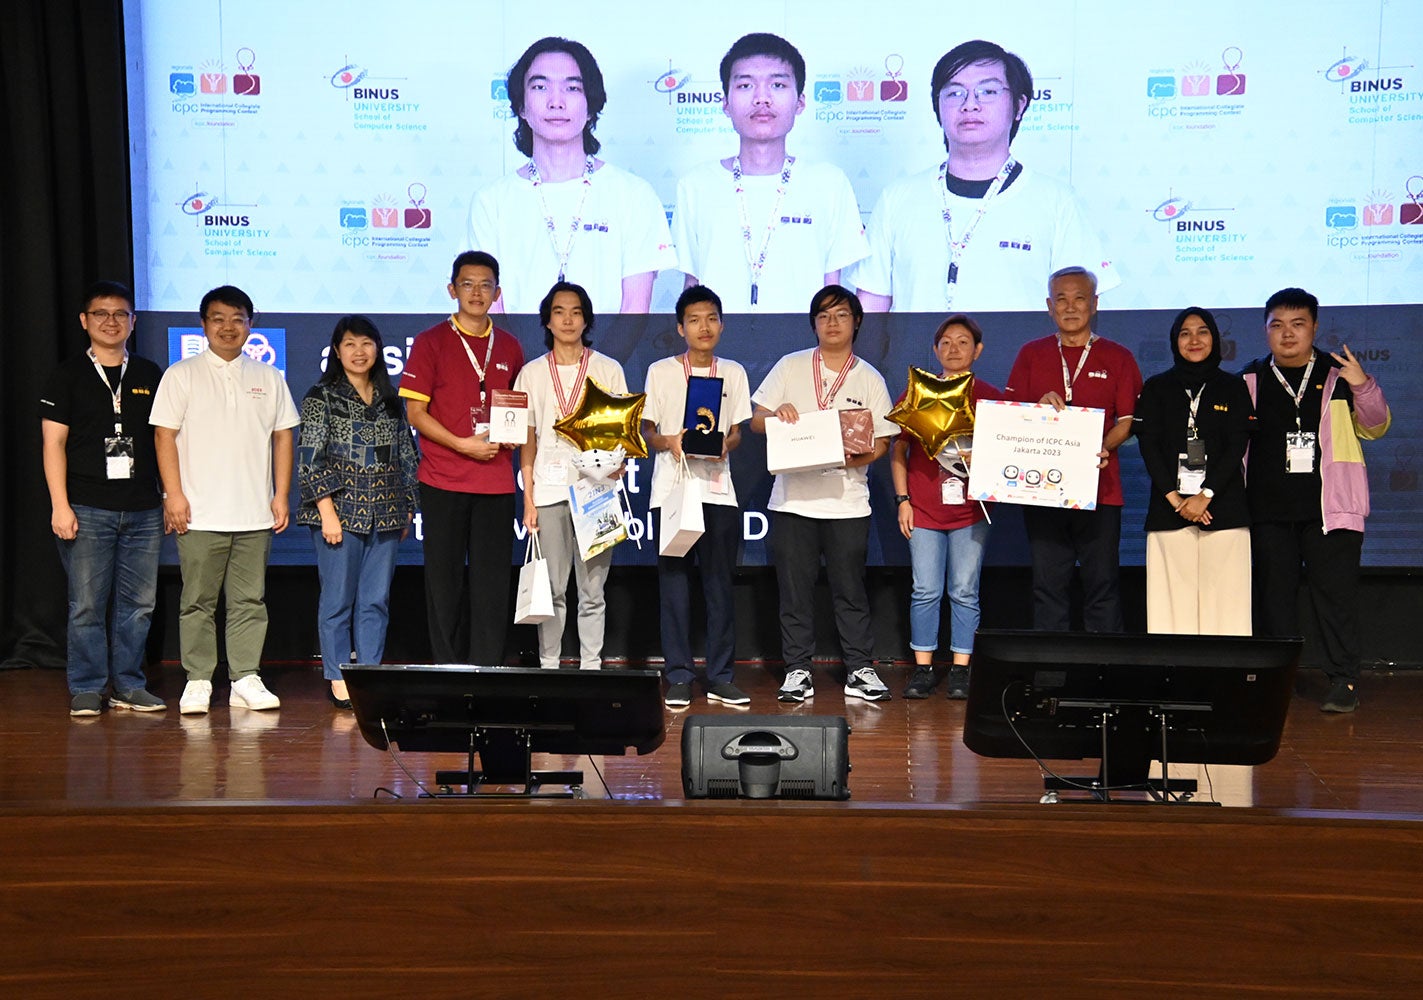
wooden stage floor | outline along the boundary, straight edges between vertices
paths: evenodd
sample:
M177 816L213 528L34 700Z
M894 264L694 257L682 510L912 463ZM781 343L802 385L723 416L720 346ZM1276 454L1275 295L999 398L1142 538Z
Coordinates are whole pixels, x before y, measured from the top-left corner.
M210 715L181 717L176 705L184 678L171 663L159 668L152 688L170 703L167 713L142 714L107 710L98 718L70 719L62 673L51 671L0 671L0 803L64 803L88 806L200 802L366 802L382 787L411 798L419 790L389 757L364 742L350 712L338 712L326 700L318 669L308 664L268 666L263 675L284 703L278 712L229 710L225 683L217 682ZM1423 815L1423 672L1369 673L1361 688L1362 707L1353 715L1331 716L1317 710L1326 684L1318 672L1303 670L1277 758L1255 769L1209 767L1199 798L1270 808ZM961 743L964 703L947 701L939 690L926 701L899 698L908 668L884 670L896 698L879 704L846 699L830 668L816 668L816 698L802 705L783 705L774 699L780 673L763 665L742 663L736 680L754 699L748 710L759 714L843 714L852 726L850 786L855 803L1035 804L1042 790L1041 775L1033 761L980 759ZM699 691L691 709L667 712L668 734L662 747L651 755L597 758L606 792L587 758L536 758L538 767L584 769L589 795L640 800L681 800L680 729L687 714L734 714L742 710L707 703ZM458 756L411 754L403 762L422 781L438 767L460 767ZM1084 774L1081 762L1060 764L1063 773Z

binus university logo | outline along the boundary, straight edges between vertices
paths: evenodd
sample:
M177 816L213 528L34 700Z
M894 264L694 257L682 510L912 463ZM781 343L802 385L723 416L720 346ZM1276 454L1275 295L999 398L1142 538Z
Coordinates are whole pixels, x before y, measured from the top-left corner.
M1189 198L1169 192L1167 197L1148 210L1155 221L1162 223L1171 236L1175 249L1175 262L1181 264L1215 262L1243 262L1255 259L1244 247L1249 238L1229 216L1236 209L1227 207L1205 207L1197 205Z
M263 328L253 327L243 348L243 353L253 360L277 369L285 379L287 366L286 335L285 328ZM168 331L170 365L199 355L208 349L208 343L201 327L170 327Z
M682 106L715 105L719 112L724 96L720 89L712 90L698 90L690 88L695 79L690 72L675 68L673 61L668 59L668 70L649 82L657 93L666 95L670 106Z

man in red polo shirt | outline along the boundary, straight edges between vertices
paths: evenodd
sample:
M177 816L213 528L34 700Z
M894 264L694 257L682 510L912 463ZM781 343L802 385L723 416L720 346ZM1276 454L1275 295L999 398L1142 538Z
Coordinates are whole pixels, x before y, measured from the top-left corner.
M511 448L489 442L490 392L511 389L525 359L514 335L494 327L488 311L500 295L498 261L483 251L465 251L455 259L448 291L457 311L415 338L398 391L407 401L408 419L421 438L420 485L428 623L436 662L502 665L509 616L508 601L512 556L515 487Z
M1089 511L1023 506L1023 516L1031 550L1035 628L1063 632L1069 629L1069 595L1074 566L1080 567L1084 597L1083 624L1089 632L1121 632L1124 628L1119 589L1119 542L1123 499L1117 448L1131 436L1134 406L1142 386L1141 373L1129 349L1090 332L1098 301L1096 275L1080 266L1056 270L1049 278L1048 310L1058 328L1055 334L1023 345L1014 362L1005 391L1008 399L1049 404L1061 410L1068 405L1104 409L1104 433L1096 510Z

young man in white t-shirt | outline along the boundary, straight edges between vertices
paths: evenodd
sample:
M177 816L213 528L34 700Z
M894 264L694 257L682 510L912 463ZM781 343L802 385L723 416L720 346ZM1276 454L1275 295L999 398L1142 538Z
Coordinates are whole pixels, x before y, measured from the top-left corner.
M839 282L841 270L864 258L868 252L858 206L850 183L843 171L831 164L808 162L787 154L787 137L804 109L805 62L799 51L785 39L769 33L752 33L736 41L720 63L724 110L739 136L738 154L697 168L679 180L673 223L678 259L687 287L702 282L720 290L733 312L798 312L819 287Z
M524 525L529 532L537 532L548 567L553 594L554 618L538 625L541 667L553 669L560 664L570 569L574 572L577 586L581 669L601 669L606 607L603 591L613 556L610 548L587 560L580 559L573 523L569 489L580 475L575 463L579 450L553 428L556 421L576 410L589 378L610 393L626 393L624 371L616 361L589 348L595 316L587 291L577 284L562 282L553 285L540 304L539 313L550 352L524 365L513 388L528 394L529 433L520 455L524 494Z
M684 456L683 445L689 384L693 376L722 379L721 403L715 430L724 435L721 457L686 456L687 473L702 482L704 533L684 556L659 556L660 621L667 688L664 704L675 709L691 703L693 674L690 641L690 579L693 563L699 565L707 613L706 693L708 700L733 705L749 704L750 698L734 684L735 623L732 580L741 538L741 517L729 467L729 456L741 443L741 424L751 416L748 377L740 363L714 355L723 329L720 297L705 285L684 289L676 304L677 330L688 346L684 353L652 363L646 375L643 433L650 449L656 453L650 507L659 509L673 489Z
M813 296L809 318L817 339L817 347L783 356L753 394L752 430L764 434L768 417L796 424L802 411L867 408L873 419L874 447L863 455L846 454L844 468L777 474L767 508L771 511L771 549L778 581L783 652L787 673L777 697L784 702L801 702L813 696L811 661L814 649L814 587L823 556L846 670L845 695L871 701L888 700L891 694L872 665L873 630L864 578L871 511L866 467L885 454L898 428L885 418L893 404L882 375L852 351L864 313L856 294L839 285L829 285Z
M209 709L217 657L215 610L220 591L226 594L226 655L231 682L230 707L261 710L279 708L280 700L265 687L258 673L267 625L264 586L272 535L287 528L294 450L293 429L301 420L281 372L244 354L254 309L251 299L239 287L221 286L204 295L199 312L209 349L170 366L160 382L150 414L164 494L165 530L176 533L182 580L179 619L180 654L188 679L180 700L180 714L205 714Z
M677 267L663 205L647 182L596 157L601 142L592 134L607 100L603 77L594 56L580 42L547 36L530 46L510 70L506 85L517 122L515 145L530 163L479 191L471 201L468 225L468 246L494 254L503 264L502 298L491 307L491 312L532 313L551 284L565 280L582 284L599 313L648 313L657 270Z
M853 277L866 309L873 312L1018 311L1037 310L1048 275L1066 266L1083 266L1097 273L1102 292L1120 283L1071 187L1015 161L1009 149L1034 92L1032 77L1023 59L992 42L974 40L955 47L938 60L931 77L930 95L948 153L942 164L887 185L876 204L868 228L870 255L856 267Z

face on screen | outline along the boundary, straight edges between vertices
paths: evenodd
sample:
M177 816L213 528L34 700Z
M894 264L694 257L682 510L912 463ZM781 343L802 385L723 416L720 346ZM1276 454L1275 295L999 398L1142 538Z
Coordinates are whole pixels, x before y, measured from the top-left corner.
M805 109L804 95L797 92L794 70L786 61L770 56L758 55L737 60L731 67L729 89L722 106L739 136L751 139L773 139L785 136L794 126L796 117Z
M958 374L969 370L982 352L983 344L975 344L972 332L962 325L955 324L948 327L935 345L935 354L945 374Z
M550 317L548 329L557 343L565 345L581 344L583 334L586 328L586 321L579 295L570 291L559 291L554 297L550 307Z
M1022 112L1022 100L1015 101L1006 81L1006 73L1000 61L974 63L961 69L940 91L938 108L940 122L950 146L1007 146L1013 121Z
M1097 298L1090 279L1080 274L1068 274L1052 281L1048 303L1049 312L1061 333L1068 336L1089 331L1091 319L1096 314Z
M525 78L525 101L522 116L529 125L535 139L551 143L582 142L582 134L588 120L587 101L580 69L572 55L562 52L547 52L535 57Z
M1266 324L1267 341L1276 363L1285 367L1299 367L1308 363L1317 330L1317 321L1311 318L1309 310L1303 307L1288 307L1280 306L1271 311Z
M700 302L688 305L684 311L683 318L678 327L679 332L685 339L690 349L701 351L712 351L719 341L723 326L721 318L715 305L709 302Z

